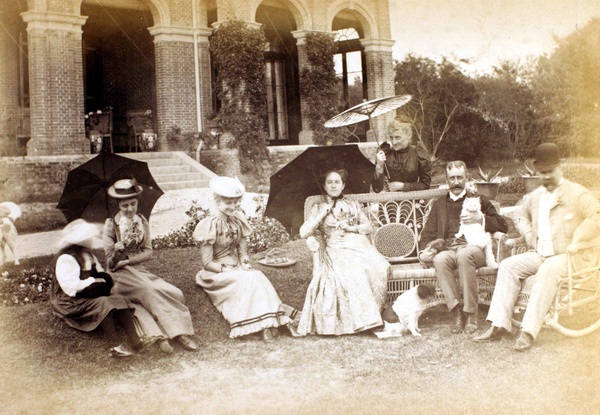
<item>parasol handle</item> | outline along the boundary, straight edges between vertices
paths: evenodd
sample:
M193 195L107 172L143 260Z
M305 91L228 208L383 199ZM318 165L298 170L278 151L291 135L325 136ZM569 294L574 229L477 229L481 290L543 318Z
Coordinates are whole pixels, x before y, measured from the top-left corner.
M388 179L391 177L388 170L387 165L384 161L384 174L387 180ZM378 150L380 147L380 145L377 134L375 134L375 136ZM369 119L369 127L372 131L371 120L371 115L370 112L368 115Z

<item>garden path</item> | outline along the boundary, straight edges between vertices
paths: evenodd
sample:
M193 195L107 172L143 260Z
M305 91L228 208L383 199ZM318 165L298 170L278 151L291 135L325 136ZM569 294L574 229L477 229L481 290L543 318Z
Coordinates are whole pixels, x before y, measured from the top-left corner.
M57 254L56 243L60 238L61 230L50 231L18 235L16 248L17 254L20 259L37 257L42 256ZM151 234L154 236L160 236L168 234L171 230L176 230L183 226L190 218L185 214L187 207L181 206L158 212L152 215L150 219ZM7 252L7 261L13 261L12 254ZM101 228L102 224L97 225Z

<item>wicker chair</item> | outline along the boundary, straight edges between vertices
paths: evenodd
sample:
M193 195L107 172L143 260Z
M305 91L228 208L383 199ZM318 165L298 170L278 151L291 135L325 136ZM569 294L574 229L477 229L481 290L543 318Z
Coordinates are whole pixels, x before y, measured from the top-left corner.
M438 285L434 269L422 265L418 259L418 253L422 248L419 241L423 226L432 203L437 198L447 194L447 189L432 189L420 191L352 194L345 197L361 202L364 206L365 212L371 220L374 230L371 236L371 241L381 254L386 257L392 266L391 274L388 283L387 303L392 303L400 294L421 283L428 283L437 287L436 294L428 304L432 306L444 303L444 297ZM479 303L489 304L493 292L497 269L483 266L477 270L479 285ZM495 233L497 260L501 260L511 253L502 243L509 238L503 233ZM309 237L306 244L313 252L313 266L318 267L318 257L323 241L318 237ZM304 211L305 219L310 214L312 206L322 200L322 196L311 196L306 199Z

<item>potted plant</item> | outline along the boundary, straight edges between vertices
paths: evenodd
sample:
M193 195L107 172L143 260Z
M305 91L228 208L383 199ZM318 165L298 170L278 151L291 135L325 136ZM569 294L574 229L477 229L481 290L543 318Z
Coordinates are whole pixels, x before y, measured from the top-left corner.
M503 168L500 168L494 175L490 172L485 172L479 167L478 175L481 179L475 182L476 188L478 193L486 197L490 200L494 200L497 196L501 182L500 181L500 174Z
M529 167L525 161L524 163L524 170L520 170L518 171L521 177L523 178L525 186L525 193L529 193L536 189L540 184L539 176L537 176L535 170Z

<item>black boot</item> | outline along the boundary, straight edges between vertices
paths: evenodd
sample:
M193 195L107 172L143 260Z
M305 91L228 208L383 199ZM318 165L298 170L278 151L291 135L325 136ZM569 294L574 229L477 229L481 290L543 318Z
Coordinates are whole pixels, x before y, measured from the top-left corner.
M451 312L453 321L451 327L451 333L456 334L462 333L464 328L465 320L465 316L459 304L453 308Z

